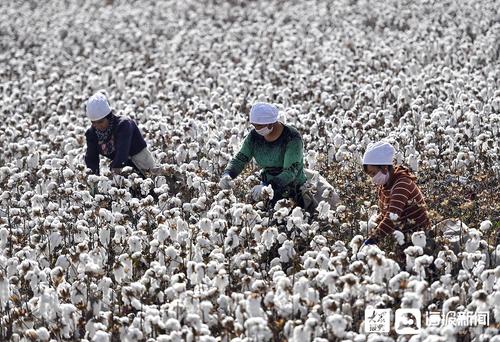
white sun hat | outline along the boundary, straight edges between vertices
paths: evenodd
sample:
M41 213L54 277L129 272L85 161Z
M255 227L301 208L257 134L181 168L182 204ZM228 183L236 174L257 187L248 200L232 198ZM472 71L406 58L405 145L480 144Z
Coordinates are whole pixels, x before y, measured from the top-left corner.
M90 97L88 101L87 100L86 111L87 115L91 121L96 121L101 119L107 116L111 111L111 107L110 109L109 103L105 95L101 93L96 93Z
M252 107L250 113L250 123L254 124L265 125L274 123L278 121L278 117L279 113L278 109L273 105L268 103L262 102L256 102Z
M395 149L390 143L383 141L378 142L369 144L364 154L363 159L363 165L392 165L395 153Z

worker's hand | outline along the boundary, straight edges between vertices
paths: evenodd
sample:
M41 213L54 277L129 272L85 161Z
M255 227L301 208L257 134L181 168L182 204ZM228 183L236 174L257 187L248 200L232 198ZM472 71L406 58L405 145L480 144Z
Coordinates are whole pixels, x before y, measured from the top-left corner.
M122 188L125 182L125 178L122 176L118 174L113 174L113 181L115 186L119 188Z
M254 186L251 191L251 195L254 201L258 201L261 199L262 195L263 188L265 187L264 185L260 184L255 186Z
M233 182L231 176L228 174L223 174L219 182L219 187L224 190L228 190L229 189L233 186Z
M111 168L110 170L113 176L114 175L121 175L122 173L122 168Z
M371 245L376 244L378 243L377 238L373 237L369 237L363 244L364 246L367 245Z

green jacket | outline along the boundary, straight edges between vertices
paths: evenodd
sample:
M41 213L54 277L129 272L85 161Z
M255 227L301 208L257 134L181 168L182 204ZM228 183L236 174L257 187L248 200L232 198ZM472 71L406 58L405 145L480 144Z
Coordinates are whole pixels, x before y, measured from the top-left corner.
M268 142L260 135L254 129L247 135L239 152L229 163L224 172L229 174L233 178L237 177L243 170L248 163L254 158L258 166L262 169L261 174L262 182L266 184L272 184L274 191L287 197L286 191L291 192L290 195L294 194L300 186L306 182L306 178L304 173L303 150L303 141L299 133L295 128L288 125L284 125L284 129L280 137L276 140L272 142Z

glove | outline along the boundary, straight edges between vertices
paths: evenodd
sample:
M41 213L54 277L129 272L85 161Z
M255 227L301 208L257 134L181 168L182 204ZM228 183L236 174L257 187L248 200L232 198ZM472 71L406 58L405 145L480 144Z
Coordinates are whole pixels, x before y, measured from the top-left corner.
M231 176L228 174L223 174L219 182L219 187L224 190L228 190L229 189L233 186L233 182Z
M263 187L264 189L264 185L260 184L255 186L254 186L251 191L251 195L254 201L258 201L261 199L262 191Z
M121 168L110 168L111 173L114 175L122 175L122 173L123 169Z

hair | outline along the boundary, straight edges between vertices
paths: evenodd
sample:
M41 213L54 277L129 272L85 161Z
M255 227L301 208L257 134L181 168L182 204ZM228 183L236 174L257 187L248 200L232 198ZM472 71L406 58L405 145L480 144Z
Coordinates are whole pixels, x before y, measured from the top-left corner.
M382 169L384 166L388 168L389 173L392 173L394 168L394 166L392 165L371 165L377 167L380 169ZM370 165L363 164L363 168L364 172L367 172L368 170L368 166Z

